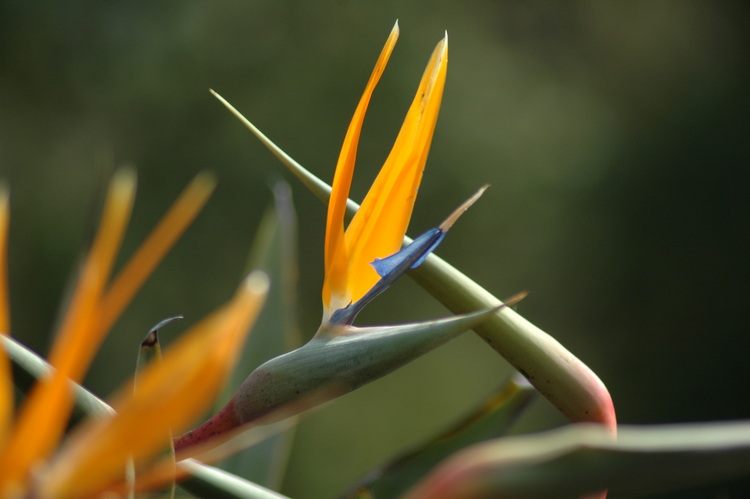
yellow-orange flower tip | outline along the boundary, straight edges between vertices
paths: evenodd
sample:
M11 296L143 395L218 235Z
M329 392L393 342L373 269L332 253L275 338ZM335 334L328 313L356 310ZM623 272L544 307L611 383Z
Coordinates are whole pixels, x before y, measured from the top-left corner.
M396 24L378 60L348 129L337 165L328 209L325 252L325 276L323 288L324 322L336 311L359 299L367 293L379 279L377 272L368 264L373 261L394 254L400 247L410 219L434 131L443 92L447 67L447 37L440 41L434 50L392 150L358 211L345 232L343 226L345 209L353 174L357 146L364 116L373 90L387 62L398 34L398 24Z
M398 36L400 32L399 22L398 19L395 21L390 34L389 37L392 36Z
M323 300L326 307L334 310L346 305L351 299L349 287L349 260L344 228L344 217L355 166L358 144L365 115L375 88L386 66L400 33L396 22L380 54L348 127L336 166L328 208L325 244L325 278L323 288Z
M244 287L250 294L259 295L266 293L270 285L270 281L267 274L262 271L253 271L243 280Z

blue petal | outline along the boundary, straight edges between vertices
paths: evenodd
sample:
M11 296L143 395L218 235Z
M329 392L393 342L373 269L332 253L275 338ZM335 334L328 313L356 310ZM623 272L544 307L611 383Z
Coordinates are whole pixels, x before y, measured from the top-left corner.
M330 318L330 323L339 324L351 324L358 313L366 305L387 288L409 269L418 267L425 259L440 243L444 238L446 233L464 212L469 208L479 199L490 185L484 185L479 190L456 209L436 228L431 229L421 235L405 248L398 252L383 259L376 259L371 264L381 278L366 294L355 303L351 303L346 307L335 311Z
M389 274L397 271L408 264L407 268L403 269L402 273L409 268L417 268L431 252L438 246L445 236L445 232L442 232L439 228L434 228L421 235L405 248L390 256L382 259L378 259L370 263L376 271L381 277L385 277Z
M431 252L435 250L447 233L438 228L433 228L422 234L406 247L394 254L383 259L377 259L371 264L381 278L365 295L356 302L334 312L330 319L330 323L351 324L356 316L367 304L384 291L409 269L418 267Z

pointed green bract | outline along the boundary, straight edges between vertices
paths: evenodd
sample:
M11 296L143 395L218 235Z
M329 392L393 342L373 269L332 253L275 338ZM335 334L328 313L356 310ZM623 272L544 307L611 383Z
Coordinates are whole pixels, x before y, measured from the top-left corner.
M267 362L251 373L239 389L233 399L235 411L240 422L247 423L262 417L278 408L315 391L330 387L328 391L329 398L341 395L377 379L454 338L495 313L495 308L449 318L404 325L358 328L350 326L324 324L314 339L298 349ZM315 398L316 404L323 401Z

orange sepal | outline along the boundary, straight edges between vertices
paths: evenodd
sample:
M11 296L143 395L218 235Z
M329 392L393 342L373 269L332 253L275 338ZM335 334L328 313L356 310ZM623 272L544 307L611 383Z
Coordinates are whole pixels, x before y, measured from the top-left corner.
M21 490L33 466L47 456L60 438L72 406L72 396L67 380L80 381L108 330L168 250L201 209L213 188L214 180L200 174L183 194L108 289L104 290L131 213L135 189L135 174L127 169L117 173L112 181L98 232L84 265L70 306L63 321L50 355L50 363L55 369L52 375L39 381L31 391L19 414L15 429L0 457L0 494Z
M51 452L63 431L72 403L72 393L67 385L68 379L78 380L88 366L93 353L91 344L99 345L99 339L93 337L98 317L98 303L130 215L135 189L135 176L130 170L117 173L111 184L100 226L88 257L84 265L69 309L63 322L49 361L55 369L50 376L40 380L34 387L23 405L15 428L5 448L0 456L0 496L21 488L35 462L44 458Z
M325 277L323 287L323 301L327 317L335 310L348 304L348 260L344 234L344 217L356 160L357 149L364 119L372 94L386 66L400 33L396 22L381 52L348 128L336 167L328 208L325 244Z
M351 301L359 300L380 278L370 264L376 258L384 258L399 250L409 222L429 150L441 102L447 70L448 46L447 36L437 45L427 66L416 94L392 149L380 172L355 216L346 231L346 243L349 266L348 277Z

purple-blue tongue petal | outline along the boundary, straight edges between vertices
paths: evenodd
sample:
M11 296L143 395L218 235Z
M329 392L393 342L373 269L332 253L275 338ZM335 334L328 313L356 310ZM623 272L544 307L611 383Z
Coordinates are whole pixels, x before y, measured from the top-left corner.
M334 324L351 324L357 315L367 304L384 291L409 269L419 266L430 253L435 250L447 233L439 228L433 228L419 236L410 244L398 252L383 259L377 259L371 264L381 278L365 295L356 302L334 312L331 317L330 322Z

